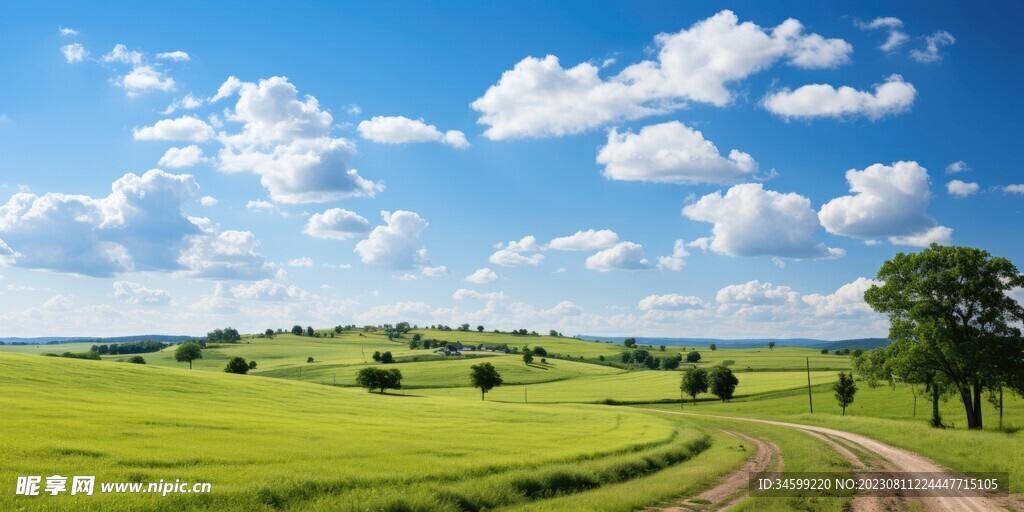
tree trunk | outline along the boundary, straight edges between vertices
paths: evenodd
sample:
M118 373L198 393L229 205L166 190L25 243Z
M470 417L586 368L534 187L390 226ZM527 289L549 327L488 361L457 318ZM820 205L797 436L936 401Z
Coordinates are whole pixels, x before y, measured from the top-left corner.
M981 427L978 423L979 418L976 412L977 405L972 394L970 386L958 388L965 409L965 413L968 425L968 429L978 429Z
M482 390L481 393L482 401L485 400L485 391Z
M845 416L845 411L846 407L845 404L842 408L842 416Z
M973 400L974 402L975 424L970 428L983 429L983 419L982 415L983 411L981 404L982 404L982 385L979 383L975 383Z
M934 427L938 428L943 427L941 415L939 411L939 406L940 390L938 384L931 384L932 400L932 416L930 424Z
M189 363L190 367L190 371L192 368L192 362L190 359Z

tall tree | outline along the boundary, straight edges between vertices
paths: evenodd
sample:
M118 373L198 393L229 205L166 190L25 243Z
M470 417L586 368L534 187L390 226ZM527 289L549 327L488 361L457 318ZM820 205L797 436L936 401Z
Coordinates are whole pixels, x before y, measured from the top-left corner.
M1008 294L1012 289L1024 286L1024 277L1008 259L993 256L986 251L967 247L945 247L935 244L917 254L900 253L882 266L876 277L885 284L872 286L865 294L865 300L874 309L889 316L891 349L905 359L903 364L912 365L924 372L934 372L935 382L948 385L959 395L964 407L969 429L983 428L982 397L984 391L1006 386L1018 391L1024 391L1024 340L1017 325L1024 321L1024 308Z
M195 342L185 342L178 346L178 347L175 351L175 360L179 362L189 362L189 368L192 369L192 361L202 358L202 350L200 345Z
M708 376L708 381L710 392L718 397L724 402L732 398L739 381L730 369L724 366L716 366L709 371Z
M842 409L842 415L845 416L845 410L849 405L853 403L857 389L852 373L848 374L844 372L840 372L838 376L838 380L833 387L834 395Z
M680 388L685 394L690 396L695 404L697 394L708 392L708 377L707 372L704 368L691 367L684 372L682 379Z
M482 399L484 401L486 393L495 387L502 386L503 380L499 373L491 363L485 362L471 367L471 373L470 377L473 387L480 388Z

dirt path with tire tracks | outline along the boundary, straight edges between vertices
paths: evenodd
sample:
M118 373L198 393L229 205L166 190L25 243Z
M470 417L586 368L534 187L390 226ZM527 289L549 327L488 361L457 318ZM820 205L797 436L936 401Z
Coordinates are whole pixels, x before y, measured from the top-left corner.
M801 430L820 437L831 438L834 444L837 440L863 451L877 455L883 462L886 471L899 472L946 473L952 478L959 476L934 462L918 454L892 446L862 435L829 428L771 420L726 416L707 415L650 409L650 411L695 417L703 417L760 423ZM1009 510L1024 511L1024 497L1018 494L1005 496L980 497L976 496L926 497L918 499L923 509L929 512L1002 512ZM862 500L852 505L860 505L866 510L879 510L875 506L882 506L881 510L888 510L892 504L870 500ZM847 447L839 445L844 450L839 452L842 456L847 454L859 460Z

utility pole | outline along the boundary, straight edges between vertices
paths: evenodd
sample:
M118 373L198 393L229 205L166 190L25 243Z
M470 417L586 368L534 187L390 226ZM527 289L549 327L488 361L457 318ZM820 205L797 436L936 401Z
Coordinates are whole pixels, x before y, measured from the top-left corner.
M807 371L808 393L809 402L810 408L810 413L813 414L813 403L811 389L811 383L809 367L809 357L806 358Z

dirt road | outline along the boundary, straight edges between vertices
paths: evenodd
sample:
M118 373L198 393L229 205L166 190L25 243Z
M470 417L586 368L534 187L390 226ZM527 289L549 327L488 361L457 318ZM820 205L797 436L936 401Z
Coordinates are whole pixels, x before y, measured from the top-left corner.
M887 470L895 472L948 473L952 478L956 475L921 455L886 444L862 435L829 428L770 420L725 416L718 416L657 410L651 409L657 412L698 417L725 419L760 423L796 429L815 434L841 440L861 450L872 453L883 459ZM959 512L963 511L976 512L1003 512L1007 510L1024 510L1024 501L1019 494L1005 497L984 497L968 496L934 497L921 498L920 503L927 512ZM870 510L879 504L873 500L861 500L862 507Z

